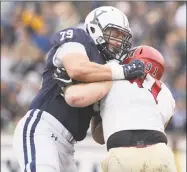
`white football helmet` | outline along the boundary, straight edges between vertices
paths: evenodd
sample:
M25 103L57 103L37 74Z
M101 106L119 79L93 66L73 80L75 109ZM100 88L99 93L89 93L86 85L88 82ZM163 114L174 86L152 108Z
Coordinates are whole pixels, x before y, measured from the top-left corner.
M85 24L84 25L85 29L92 38L97 46L100 52L106 59L106 60L117 59L119 60L123 54L124 54L131 48L131 44L129 41L132 36L131 29L130 29L128 20L125 14L121 11L116 8L109 6L104 6L97 8L90 12L87 16L85 20ZM107 36L105 32L106 30L107 29L116 29L125 34L124 38L119 41L119 39L116 39L109 34ZM120 42L121 46L119 47L109 48L108 44L109 40L114 40Z

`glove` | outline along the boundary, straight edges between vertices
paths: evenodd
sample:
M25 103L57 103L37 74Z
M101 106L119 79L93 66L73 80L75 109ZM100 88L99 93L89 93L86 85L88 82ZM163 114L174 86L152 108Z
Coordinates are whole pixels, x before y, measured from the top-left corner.
M65 88L68 88L66 87L74 84L74 82L68 75L65 69L63 68L58 68L54 71L53 78L61 89L62 89L62 91L61 95L64 95Z
M127 80L129 80L143 77L144 75L144 62L141 61L136 59L137 60L134 60L127 64L123 65L123 68L126 81Z

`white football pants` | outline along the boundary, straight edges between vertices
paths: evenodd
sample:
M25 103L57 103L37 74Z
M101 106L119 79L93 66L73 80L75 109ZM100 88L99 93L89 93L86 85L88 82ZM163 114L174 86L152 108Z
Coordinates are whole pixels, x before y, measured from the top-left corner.
M50 114L46 112L36 109L28 111L26 115L19 121L16 127L13 139L13 146L17 160L20 166L22 172L76 172L76 166L74 160L74 145L75 141L69 131L55 118Z

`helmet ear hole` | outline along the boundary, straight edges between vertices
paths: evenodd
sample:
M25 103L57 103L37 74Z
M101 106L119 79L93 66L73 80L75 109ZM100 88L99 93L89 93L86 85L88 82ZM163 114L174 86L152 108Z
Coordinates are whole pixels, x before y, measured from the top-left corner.
M142 48L139 54L142 54L143 50L143 48Z
M91 33L95 33L95 28L91 27L90 26L90 30L93 32Z

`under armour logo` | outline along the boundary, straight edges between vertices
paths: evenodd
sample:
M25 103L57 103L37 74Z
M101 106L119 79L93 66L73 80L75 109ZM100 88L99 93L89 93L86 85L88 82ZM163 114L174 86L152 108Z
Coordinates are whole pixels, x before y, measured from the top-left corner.
M134 68L135 70L136 66L134 63L132 66L128 66L129 70L131 70L131 68Z
M55 141L59 138L57 137L53 134L52 133L51 138L53 138Z

